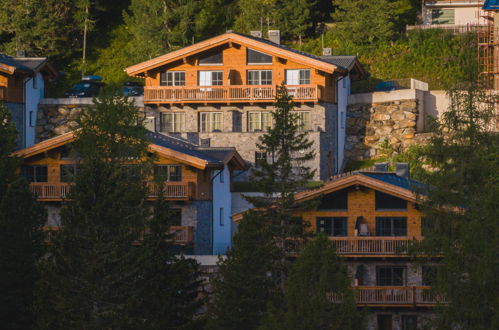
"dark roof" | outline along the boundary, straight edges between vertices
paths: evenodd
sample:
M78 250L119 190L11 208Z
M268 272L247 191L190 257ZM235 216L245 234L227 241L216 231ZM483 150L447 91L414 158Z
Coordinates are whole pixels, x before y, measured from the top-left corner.
M218 161L222 162L230 155L235 151L235 148L231 147L213 147L207 148L203 147L205 148L198 148L197 150L208 155L213 158L218 160Z
M347 70L351 69L357 59L357 56L345 55L338 56L340 55L336 56L319 56L322 60L337 66L341 68L343 68Z
M297 50L284 45L278 44L266 39L260 38L245 34L237 32L232 32L232 33L240 35L244 37L252 39L260 42L280 48L284 50L288 51L316 60L326 63L335 65L342 69L348 70L350 66L344 66L340 64L343 60L336 59L337 63L332 62L332 61L321 56L317 56L312 54ZM332 56L333 58L346 57L352 58L349 61L355 61L357 56Z
M209 164L218 165L223 165L223 159L219 159L219 155L217 154L217 150L222 149L228 149L235 150L230 148L213 148L213 150L206 148L200 148L196 145L181 139L153 132L148 132L145 137L154 144L201 159L206 160Z
M36 70L36 69L47 61L47 58L43 57L36 58L34 57L28 57L24 58L14 58L15 61L27 67L32 70Z
M427 189L427 185L415 180L407 179L403 177L399 176L394 173L386 172L378 172L360 171L353 173L358 173L363 175L386 183L408 190L423 194Z
M482 9L487 10L499 10L499 0L486 0L482 8Z
M7 55L3 54L0 53L0 63L2 63L6 65L14 67L16 69L24 71L31 72L34 70L32 69L24 63L22 63L15 58L12 57Z

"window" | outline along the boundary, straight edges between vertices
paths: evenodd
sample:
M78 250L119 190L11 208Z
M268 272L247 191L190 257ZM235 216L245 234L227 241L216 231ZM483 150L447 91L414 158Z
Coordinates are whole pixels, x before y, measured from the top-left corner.
M392 330L393 328L392 319L392 315L377 315L377 329L380 330Z
M160 179L161 180L171 182L178 182L182 181L182 169L181 165L155 165L154 168L154 175Z
M198 63L200 65L222 65L223 63L223 56L222 51L218 51L218 52L208 54L200 56Z
M36 74L35 74L32 79L32 85L33 89L37 89L37 78Z
M417 324L417 315L402 315L402 319L401 330L416 330L418 329Z
M310 70L305 70L301 69L303 70L286 70L286 84L289 85L303 85L310 84Z
M403 199L387 194L377 191L375 193L375 204L376 210L406 210L407 208L407 201Z
M422 266L422 285L425 286L430 286L434 285L437 278L437 266Z
M48 169L46 165L37 165L35 166L23 166L22 169L22 175L30 182L47 182L48 174Z
M383 266L378 266L376 269L376 285L381 286L403 286L405 283L405 277L406 269L405 267Z
M199 86L219 86L223 85L223 71L199 71L198 74L198 82Z
M30 127L34 127L35 125L36 120L35 119L35 113L33 111L29 111L29 125Z
M272 71L270 70L248 70L247 73L247 84L250 85L271 85L272 83Z
M323 196L317 210L331 210L346 211L348 208L348 193L346 189L345 189L333 192Z
M67 164L63 165L60 165L60 181L63 182L73 182L78 170L77 165L73 164Z
M182 132L186 129L184 129L185 117L185 113L179 112L174 112L170 113L161 113L160 130L160 131L165 133L172 132Z
M167 72L162 72L160 78L160 85L163 86L185 86L185 72L183 71L165 71Z
M431 12L431 16L432 22L431 24L455 24L455 14L454 9L433 9Z
M200 131L203 132L207 132L222 131L222 113L220 112L201 112L200 115Z
M272 113L270 112L249 112L248 129L249 132L267 131L272 125Z
M323 232L330 236L347 236L347 217L317 217L317 233Z
M224 181L224 172L223 170L219 172L219 181L220 183L224 183L225 179Z
M344 112L340 112L340 124L342 129L346 128L345 127L345 114Z
M300 111L295 113L297 116L297 124L299 128L299 130L304 131L309 131L312 129L311 124L311 116L309 111Z
M407 217L376 217L376 236L407 236Z
M224 208L220 208L219 213L219 220L220 226L224 226Z
M247 64L272 64L272 56L256 51L251 49L247 49Z
M267 163L267 153L265 152L255 152L255 165L259 167L262 162Z

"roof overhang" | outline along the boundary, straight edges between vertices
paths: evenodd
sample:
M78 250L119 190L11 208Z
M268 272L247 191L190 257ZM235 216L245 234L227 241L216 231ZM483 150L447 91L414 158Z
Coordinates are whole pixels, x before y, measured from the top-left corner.
M146 72L168 64L202 52L221 45L230 44L236 44L243 45L252 49L274 56L292 60L298 63L303 64L324 72L331 73L342 70L335 65L302 55L289 50L284 49L278 46L263 42L257 40L246 36L234 33L226 33L183 48L152 59L129 67L124 70L129 76L137 76L142 75Z
M11 75L13 75L16 69L15 67L2 63L0 63L0 72Z

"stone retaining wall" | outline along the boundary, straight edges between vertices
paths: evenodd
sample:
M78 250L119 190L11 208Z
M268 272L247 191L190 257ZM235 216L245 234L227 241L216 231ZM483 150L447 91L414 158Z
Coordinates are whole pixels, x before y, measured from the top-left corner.
M396 150L403 150L415 142L417 126L419 115L418 101L415 99L411 100L400 100L381 103L363 104L353 104L348 106L346 126L346 135L345 156L347 160L363 160L374 157L378 154L382 145L387 141L390 146Z
M77 126L76 120L82 112L89 105L40 105L37 113L36 132L35 142L37 143L42 141L68 132Z

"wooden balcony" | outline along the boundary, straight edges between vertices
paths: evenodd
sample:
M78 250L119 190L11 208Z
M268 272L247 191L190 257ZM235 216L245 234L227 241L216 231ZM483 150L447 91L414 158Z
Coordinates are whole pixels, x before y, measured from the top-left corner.
M357 236L353 237L330 237L336 249L337 254L348 256L396 256L402 254L406 254L411 243L414 239L406 237L362 237Z
M30 189L36 196L39 201L60 201L67 198L69 192L72 184L70 183L59 183L38 182L34 183L30 183ZM163 187L163 197L168 200L190 200L194 198L195 194L195 183L175 183L167 182ZM148 183L149 193L149 198L152 199L159 197L159 186L154 183Z
M235 103L268 102L275 100L277 86L255 85L235 85L231 86L188 87L170 86L146 86L144 89L144 103L150 103L154 104L165 103ZM295 101L302 102L317 102L323 99L322 87L315 85L297 85L295 86L287 85L288 93L293 96Z
M182 245L187 245L193 243L194 237L194 227L190 226L171 226L170 228L170 232L174 234L174 240L175 244Z
M436 296L431 292L431 288L427 286L359 286L354 288L356 295L356 301L359 306L378 307L431 307L440 304L445 304L446 302L445 298L440 296ZM334 302L341 302L341 296L334 294L329 294L329 298Z
M194 199L195 193L195 184L191 182L185 183L180 183L166 182L163 186L163 198L170 200L190 200ZM152 183L148 183L149 193L149 198L153 199L157 198L160 194L160 187L158 184L150 182Z
M64 182L56 183L38 182L30 183L30 189L32 193L34 193L38 200L47 201L59 201L67 197L68 193L69 193L71 184L69 183L62 183Z

